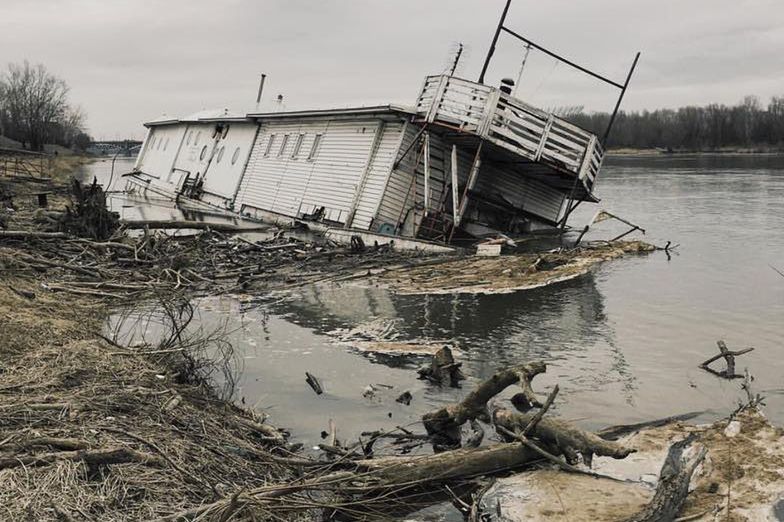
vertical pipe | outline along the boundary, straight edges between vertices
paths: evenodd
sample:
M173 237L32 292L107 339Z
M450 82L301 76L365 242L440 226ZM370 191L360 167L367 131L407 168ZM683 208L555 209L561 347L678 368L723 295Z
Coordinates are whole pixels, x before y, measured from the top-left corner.
M429 181L430 175L430 146L429 133L424 133L424 215L428 216L429 212L430 192L430 185Z
M498 39L509 8L512 0L507 0L489 49L478 80L478 83L483 84L486 71L489 65L491 58L494 53L496 45Z
M256 110L258 110L261 98L266 77L266 74L262 73L260 79L259 85L256 102Z
M613 112L601 142L604 149L605 147L620 106L637 63L640 56L640 52L637 52L632 65L628 73L620 93Z

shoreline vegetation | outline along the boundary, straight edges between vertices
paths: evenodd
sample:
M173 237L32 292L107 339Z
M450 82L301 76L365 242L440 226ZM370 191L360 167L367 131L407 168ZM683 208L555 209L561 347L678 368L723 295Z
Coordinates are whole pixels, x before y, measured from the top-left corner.
M675 156L698 155L745 155L749 156L756 155L784 155L784 146L780 147L724 147L716 149L676 149L670 150L659 148L642 148L624 147L610 148L607 150L606 157L621 156Z
M388 432L368 431L357 441L340 441L333 429L314 456L263 414L231 403L231 390L211 386L218 371L230 380L234 354L221 332L190 328L194 316L188 300L195 295L241 291L262 294L308 284L385 279L390 284L420 287L429 270L443 270L449 284L471 285L470 275L483 283L500 270L509 285L520 286L527 276L537 283L579 275L588 264L654 248L638 242L617 242L518 259L519 273L513 270L514 254L495 261L448 255L441 259L371 247L351 248L303 241L272 230L268 240L251 241L208 229L192 237L172 238L146 230L131 238L107 213L101 189L66 184L69 165L63 164L56 178L43 186L52 193L50 211L35 209L29 180L0 179L0 203L17 207L0 228L0 412L0 517L12 520L110 521L399 520L434 502L453 502L469 520L496 520L494 513L514 514L515 504L503 496L489 497L504 480L558 481L566 491L590 477L590 490L566 508L561 497L539 519L654 521L681 516L694 521L732 514L732 520L751 520L774 502L784 479L764 469L784 462L783 431L770 426L755 408L760 399L752 397L729 418L701 428L683 423L691 415L590 433L548 411L559 389L533 391L532 380L547 369L544 361L503 368L465 394L463 401L424 414L421 427ZM460 379L460 363L443 347L422 372L435 388ZM143 320L155 320L161 333L126 344L119 332ZM520 387L510 406L487 403L510 385ZM628 463L623 479L633 480L622 492L613 470ZM654 490L639 479L662 469L662 478ZM688 494L688 482L704 460L694 491ZM730 442L723 433L738 424L730 455ZM553 500L550 486L538 491ZM108 324L110 313L121 318ZM484 426L496 429L485 437Z

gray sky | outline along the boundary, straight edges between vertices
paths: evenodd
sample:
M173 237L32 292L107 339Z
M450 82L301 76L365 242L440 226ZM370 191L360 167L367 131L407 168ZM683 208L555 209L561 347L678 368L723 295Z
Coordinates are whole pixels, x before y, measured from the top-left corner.
M142 122L165 114L178 117L206 108L252 111L260 72L267 72L266 103L282 92L287 109L413 102L425 75L443 72L458 41L467 46L458 74L475 81L505 0L165 0L0 0L0 66L25 59L42 63L70 84L72 101L86 109L90 133L99 138L142 137ZM690 104L735 103L747 94L758 94L765 104L771 95L784 95L784 0L513 0L506 25L543 45L621 82L637 49L643 54L623 107L629 109L672 107ZM594 110L611 110L616 92L533 51L525 70L517 96L543 108L578 104ZM486 82L495 85L502 76L517 77L523 52L522 44L503 34Z

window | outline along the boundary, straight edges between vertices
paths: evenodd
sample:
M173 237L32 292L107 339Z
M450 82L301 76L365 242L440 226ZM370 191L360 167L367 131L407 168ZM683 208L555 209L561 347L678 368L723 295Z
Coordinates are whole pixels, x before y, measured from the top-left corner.
M193 136L193 132L192 130L188 132L186 140L186 145L190 145Z
M153 136L150 141L150 149L153 150L155 146L155 137Z
M278 157L283 156L289 137L289 135L285 134L282 139L280 148L277 155L280 156Z
M221 139L225 139L228 133L230 125L226 125L223 129Z
M267 145L264 154L265 157L269 155L274 144L276 138L276 134L271 134L267 143Z
M303 134L299 134L295 143L292 151L291 156L292 159L296 159L299 154L305 135Z
M167 148L169 143L169 138L167 138L164 144L164 150L165 152Z
M237 147L234 152L231 159L231 164L234 165L237 161L239 157L240 153L240 149L241 148Z
M218 152L216 160L217 163L221 163L220 162L223 156L225 148L225 145L223 148L222 146Z
M160 150L161 148L162 142L163 144L163 140L162 138L157 140L157 145L156 150Z
M198 145L200 139L201 133L201 131L199 131L198 133L197 131L194 141L194 145Z
M207 145L204 145L201 151L199 159L202 160L205 158L207 151Z
M323 136L323 134L316 134L308 156L308 161L314 161L318 153Z

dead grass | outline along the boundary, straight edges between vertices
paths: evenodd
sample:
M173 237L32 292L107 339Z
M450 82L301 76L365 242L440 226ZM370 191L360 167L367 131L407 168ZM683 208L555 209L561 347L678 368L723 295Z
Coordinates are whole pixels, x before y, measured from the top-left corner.
M99 329L104 314L89 302L71 297L47 295L29 281L5 279L0 286L0 316L3 322L0 350L0 484L0 520L148 520L182 510L245 487L290 479L292 468L278 464L273 453L284 446L283 440L270 440L273 430L248 413L212 398L200 384L183 384L181 376L141 355L128 353L91 333ZM132 451L132 458L120 463L92 461L88 454L114 448ZM76 442L85 454L74 456L60 445ZM34 300L22 297L8 287L36 292ZM262 520L266 513L260 509L256 513Z

